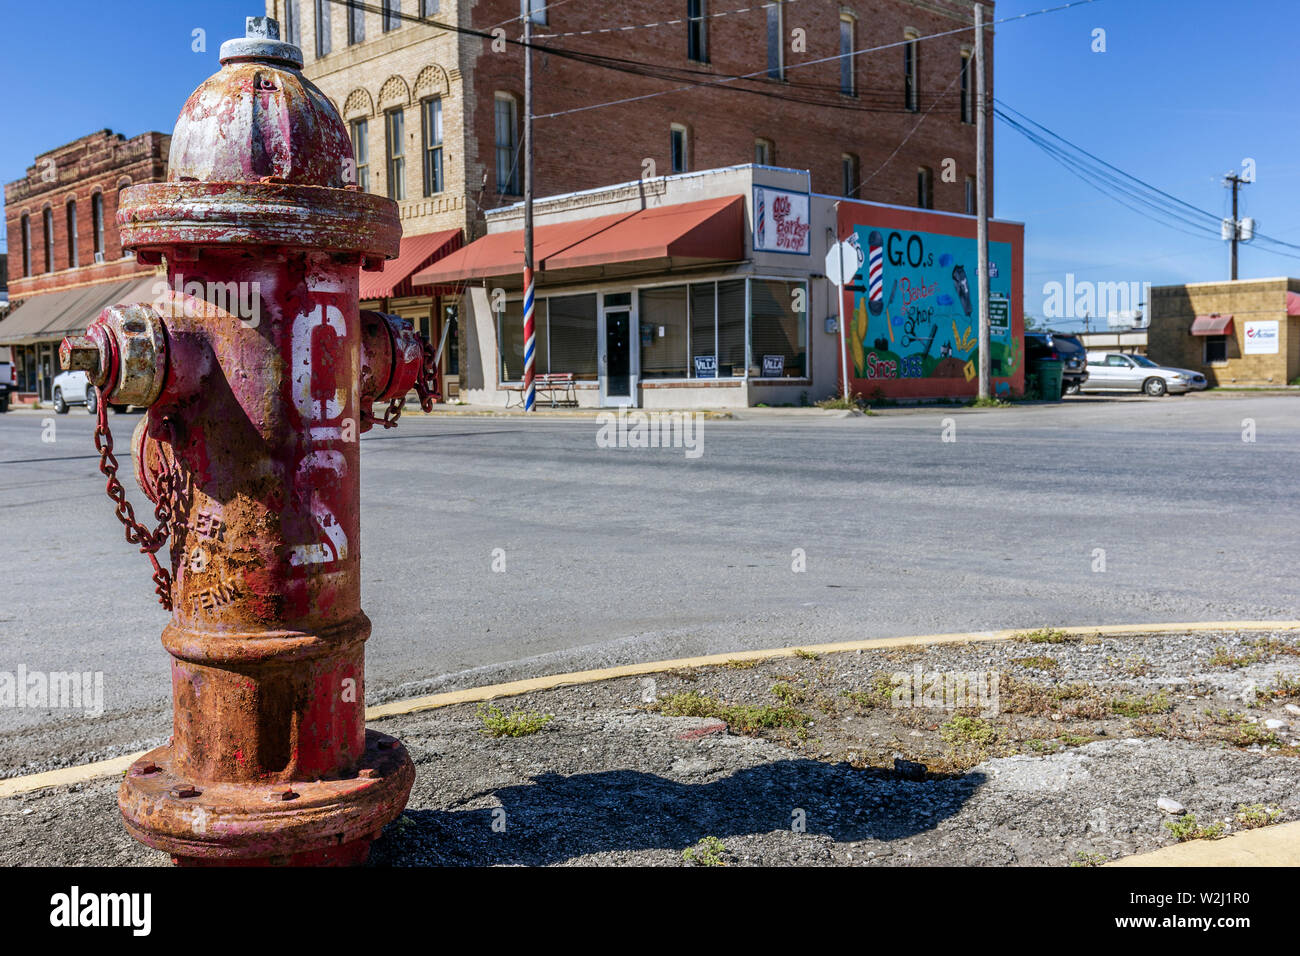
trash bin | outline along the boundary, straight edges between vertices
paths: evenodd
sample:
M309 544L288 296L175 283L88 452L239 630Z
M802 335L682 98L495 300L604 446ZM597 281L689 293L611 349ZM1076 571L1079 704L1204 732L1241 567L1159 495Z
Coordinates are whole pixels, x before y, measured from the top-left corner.
M1035 368L1039 385L1039 399L1056 401L1061 399L1063 391L1063 376L1064 362L1057 360L1042 360L1036 363Z

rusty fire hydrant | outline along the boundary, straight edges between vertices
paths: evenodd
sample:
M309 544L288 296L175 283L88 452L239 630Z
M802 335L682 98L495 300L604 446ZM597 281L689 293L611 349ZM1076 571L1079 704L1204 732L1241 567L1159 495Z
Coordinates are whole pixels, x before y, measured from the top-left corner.
M189 98L174 129L168 181L128 188L118 215L123 246L147 263L166 262L167 279L151 304L107 308L83 336L64 340L63 367L85 369L101 393L96 447L128 539L152 558L160 599L173 615L161 638L172 660L174 723L172 741L132 764L118 799L129 833L181 863L341 864L362 862L381 828L402 812L414 779L413 763L397 739L364 728L364 646L372 626L359 603L359 434L377 421L391 426L412 387L428 409L436 384L431 348L395 317L358 311L359 269L376 270L397 253L401 231L395 202L357 189L349 133L328 99L301 74L301 50L280 40L277 22L249 17L247 36L222 44L220 69ZM147 407L133 442L136 478L155 506L156 529L138 523L118 481L107 405ZM369 410L385 400L390 410L378 419Z

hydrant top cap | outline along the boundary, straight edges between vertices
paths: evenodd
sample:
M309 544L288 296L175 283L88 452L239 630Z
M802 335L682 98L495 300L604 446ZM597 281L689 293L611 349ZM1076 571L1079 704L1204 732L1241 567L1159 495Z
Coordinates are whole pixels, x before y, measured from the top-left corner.
M222 43L219 54L220 62L224 64L236 59L260 59L272 61L299 69L303 66L304 60L300 48L295 45L281 40L279 21L268 17L246 17L246 37L230 39Z

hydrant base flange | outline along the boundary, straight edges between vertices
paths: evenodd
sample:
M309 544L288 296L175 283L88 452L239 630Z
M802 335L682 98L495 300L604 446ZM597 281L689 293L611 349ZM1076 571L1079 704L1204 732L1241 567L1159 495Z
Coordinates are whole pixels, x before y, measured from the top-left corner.
M194 783L173 773L170 745L155 749L133 763L119 790L119 806L128 831L135 839L171 855L176 862L201 865L292 865L355 864L364 862L372 839L404 810L414 779L414 765L398 739L367 729L365 754L356 777L324 781L264 784L232 783Z

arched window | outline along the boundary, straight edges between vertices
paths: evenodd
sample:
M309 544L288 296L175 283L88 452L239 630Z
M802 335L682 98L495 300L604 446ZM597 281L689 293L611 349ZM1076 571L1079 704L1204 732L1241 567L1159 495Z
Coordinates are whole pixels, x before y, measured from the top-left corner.
M92 223L94 246L94 256L96 263L104 260L105 247L103 195L97 192L92 196Z
M66 205L68 263L70 268L75 268L79 266L78 240L77 208L75 199L69 199Z
M54 272L54 216L51 208L46 207L43 212L44 247L45 257L45 272Z
M29 215L23 214L21 218L22 249L23 277L29 277L32 275L31 252L31 231Z

